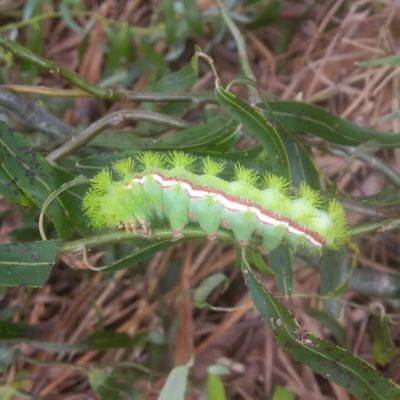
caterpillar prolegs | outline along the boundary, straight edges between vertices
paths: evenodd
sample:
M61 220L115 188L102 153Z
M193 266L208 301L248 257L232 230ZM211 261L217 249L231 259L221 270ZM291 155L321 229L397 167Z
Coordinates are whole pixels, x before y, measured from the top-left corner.
M143 229L149 233L151 227L169 224L178 239L186 225L196 223L211 239L220 227L231 230L236 240L241 244L246 244L254 235L262 237L264 246L270 252L284 240L294 247L304 247L318 251L324 248L336 248L346 241L346 222L342 206L335 200L325 201L320 193L302 183L296 196L291 195L288 183L281 177L268 173L262 178L253 170L245 168L238 163L235 167L235 178L231 183L218 177L223 171L224 165L207 157L203 159L203 174L194 174L193 167L196 159L190 155L180 152L173 152L167 155L155 152L142 152L136 160L130 159L120 160L113 164L112 170L104 169L92 179L90 188L83 198L83 208L93 228L129 227L133 229Z

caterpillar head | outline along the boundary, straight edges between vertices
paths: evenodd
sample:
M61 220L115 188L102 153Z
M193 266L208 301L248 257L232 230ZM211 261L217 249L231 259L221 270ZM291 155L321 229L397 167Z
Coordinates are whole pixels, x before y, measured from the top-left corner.
M98 174L93 177L91 181L91 185L92 189L100 193L104 193L108 191L109 188L112 184L112 177L110 171L107 169L102 169Z
M348 230L344 210L341 204L335 200L331 200L328 205L327 211L318 210L318 211L310 223L310 228L317 232L326 239L327 247L335 249L344 244L348 239Z
M85 214L88 219L90 226L96 229L101 228L105 226L105 221L100 209L102 200L103 194L96 190L92 188L86 192L83 198L82 207Z

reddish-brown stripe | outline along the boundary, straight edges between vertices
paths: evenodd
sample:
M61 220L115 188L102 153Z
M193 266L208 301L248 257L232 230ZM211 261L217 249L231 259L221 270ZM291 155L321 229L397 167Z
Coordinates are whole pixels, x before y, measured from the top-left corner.
M194 190L201 190L207 192L211 194L219 194L225 197L230 200L246 206L257 208L264 215L279 221L287 223L291 227L298 230L311 237L318 242L323 246L326 244L326 240L321 236L317 233L284 216L268 210L262 207L258 204L253 201L247 199L243 199L211 187L196 185L184 178L180 177L168 177L159 172L156 173L165 180L174 179L182 182L187 184Z

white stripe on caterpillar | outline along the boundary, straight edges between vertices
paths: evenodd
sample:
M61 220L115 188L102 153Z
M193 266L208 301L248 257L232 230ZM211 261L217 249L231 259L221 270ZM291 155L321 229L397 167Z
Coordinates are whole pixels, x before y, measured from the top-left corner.
M267 225L278 226L284 227L291 233L303 236L313 244L319 247L323 247L325 243L323 239L315 238L316 235L299 229L292 223L278 218L274 218L266 209L264 212L259 208L244 204L240 201L235 201L227 197L220 193L213 192L212 188L207 188L203 187L199 189L194 188L191 184L186 181L175 179L165 177L157 173L153 173L149 175L164 188L172 187L178 185L185 189L189 196L193 198L202 198L209 196L215 199L223 207L232 211L245 212L250 212L254 214L258 220ZM132 183L137 183L143 185L145 182L146 176L132 178ZM131 184L124 186L130 190Z

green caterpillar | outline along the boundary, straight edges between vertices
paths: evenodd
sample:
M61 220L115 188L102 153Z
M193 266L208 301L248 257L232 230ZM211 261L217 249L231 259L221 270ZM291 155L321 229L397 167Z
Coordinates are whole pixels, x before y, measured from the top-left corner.
M347 240L347 229L343 207L336 201L323 202L322 195L304 184L300 185L296 199L290 195L287 182L282 178L272 174L266 174L261 185L259 175L253 170L247 169L239 164L235 166L235 180L231 182L218 178L225 166L207 157L203 159L203 174L199 175L192 172L196 159L190 155L180 152L173 152L167 155L155 152L143 152L137 157L140 164L137 168L133 159L120 160L113 164L112 171L104 169L92 179L90 188L83 198L83 208L92 228L111 228L124 227L128 229L142 229L149 233L151 226L169 223L176 238L182 237L182 231L187 224L196 222L211 239L220 227L231 230L235 238L240 244L245 245L253 235L261 236L266 250L271 251L284 240L294 247L303 246L317 252L324 248L337 248Z

